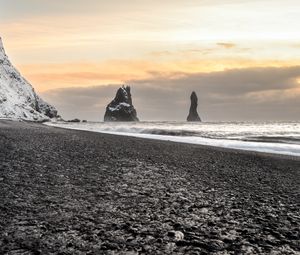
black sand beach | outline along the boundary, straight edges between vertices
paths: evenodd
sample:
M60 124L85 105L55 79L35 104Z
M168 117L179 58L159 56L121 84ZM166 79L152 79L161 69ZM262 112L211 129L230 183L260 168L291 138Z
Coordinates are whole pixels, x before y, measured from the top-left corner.
M300 254L300 159L191 145L60 129L37 124L5 121L0 122L0 254L256 254Z

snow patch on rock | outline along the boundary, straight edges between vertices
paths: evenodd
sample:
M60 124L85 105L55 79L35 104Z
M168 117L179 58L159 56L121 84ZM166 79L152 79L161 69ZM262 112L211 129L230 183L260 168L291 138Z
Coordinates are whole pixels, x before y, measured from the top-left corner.
M131 91L129 86L123 86L118 89L118 90L114 99L108 105L105 112L104 121L139 121L136 111L132 103Z
M2 41L0 36L0 118L16 119L20 119L32 121L43 121L48 120L57 116L57 110L52 106L47 103L41 98L36 94L33 88L29 82L24 78L21 75L16 68L12 65L5 52Z

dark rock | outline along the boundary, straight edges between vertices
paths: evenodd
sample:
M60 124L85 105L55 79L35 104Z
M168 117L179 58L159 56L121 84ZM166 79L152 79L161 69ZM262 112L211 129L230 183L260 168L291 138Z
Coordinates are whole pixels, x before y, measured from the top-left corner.
M192 122L200 122L201 120L198 114L197 109L198 103L198 99L196 93L193 91L190 98L191 100L191 104L188 117L187 116L187 121Z
M170 237L174 237L175 236L175 232L173 231L169 231L167 235Z
M52 106L46 103L41 100L37 101L37 102L35 106L36 106L36 111L37 111L45 115L50 118L54 118L58 117L58 113L56 109Z
M191 242L191 245L197 247L199 247L206 250L210 252L214 252L219 251L223 249L224 249L224 243L222 241L218 240L214 240L210 239L210 240L205 242L203 241L195 241Z
M138 116L137 118L137 113L132 103L132 99L131 95L130 88L129 86L121 86L123 87L119 88L114 99L106 108L105 116L104 117L104 121L139 121Z
M102 244L101 249L104 250L115 250L119 249L119 246L117 244L110 242L104 242L106 243Z
M80 122L80 120L76 118L74 119L66 121L68 122L72 122L76 123Z
M176 245L179 246L188 246L192 245L191 242L189 242L184 240L180 240L176 242Z
M182 225L180 223L176 222L173 224L174 229L176 230L180 230L182 227Z

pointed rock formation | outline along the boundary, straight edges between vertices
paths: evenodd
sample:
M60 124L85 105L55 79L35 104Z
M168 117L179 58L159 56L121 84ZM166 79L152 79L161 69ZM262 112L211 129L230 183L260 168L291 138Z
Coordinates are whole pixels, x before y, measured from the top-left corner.
M2 41L0 36L0 118L21 119L32 121L43 121L48 120L57 116L57 111L55 108L44 101L36 94L33 88L30 83L25 80L18 71L11 63L8 58L5 52Z
M198 98L195 92L193 91L190 98L191 100L191 104L188 117L187 116L187 121L192 122L200 122L201 120L201 119L198 114L197 110L198 102Z
M137 117L137 113L132 103L130 88L129 86L124 87L124 85L120 88L119 88L114 99L106 108L105 116L104 117L104 121L140 121Z

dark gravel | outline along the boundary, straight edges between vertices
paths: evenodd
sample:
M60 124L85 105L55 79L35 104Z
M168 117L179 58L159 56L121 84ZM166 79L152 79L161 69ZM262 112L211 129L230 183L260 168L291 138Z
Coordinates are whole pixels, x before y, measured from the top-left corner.
M300 159L284 157L190 145L61 129L35 124L5 121L0 122L0 254L211 254L300 254Z

